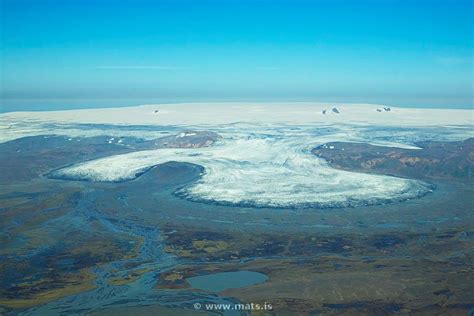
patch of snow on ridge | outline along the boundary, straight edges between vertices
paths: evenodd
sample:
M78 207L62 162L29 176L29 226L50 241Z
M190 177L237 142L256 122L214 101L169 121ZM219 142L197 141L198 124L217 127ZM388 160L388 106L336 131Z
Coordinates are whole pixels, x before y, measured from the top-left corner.
M185 149L174 149L168 148L135 152L107 157L81 163L55 171L51 176L62 178L95 181L118 181L131 180L153 166L170 161L193 163L204 167L205 171L201 179L176 193L181 196L192 200L234 205L242 205L262 207L334 207L368 205L408 199L423 195L430 191L430 185L417 181L379 175L362 174L333 169L323 160L311 154L310 150L318 143L325 143L328 136L320 135L315 143L315 133L304 130L256 130L251 131L233 130L221 131L224 140L214 147Z

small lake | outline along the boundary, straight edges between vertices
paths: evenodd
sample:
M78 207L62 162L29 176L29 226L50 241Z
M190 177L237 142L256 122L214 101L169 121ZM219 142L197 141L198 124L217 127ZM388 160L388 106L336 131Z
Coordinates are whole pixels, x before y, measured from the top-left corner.
M220 292L229 289L245 287L265 282L269 278L264 274L252 271L236 271L234 272L225 272L205 275L188 278L187 280L193 288L198 289L204 290L212 292Z

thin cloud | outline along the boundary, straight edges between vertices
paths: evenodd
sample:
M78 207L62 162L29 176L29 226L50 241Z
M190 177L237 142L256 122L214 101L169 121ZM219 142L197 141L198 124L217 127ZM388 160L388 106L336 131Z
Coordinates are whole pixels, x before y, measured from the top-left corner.
M452 66L465 64L472 63L473 60L469 58L464 57L448 56L440 56L442 57L438 57L437 60L440 64L448 66Z
M280 69L278 67L268 66L259 66L255 68L258 70L276 70Z
M150 65L108 65L106 66L98 66L94 67L95 69L110 70L175 70L186 69L182 67L170 66Z

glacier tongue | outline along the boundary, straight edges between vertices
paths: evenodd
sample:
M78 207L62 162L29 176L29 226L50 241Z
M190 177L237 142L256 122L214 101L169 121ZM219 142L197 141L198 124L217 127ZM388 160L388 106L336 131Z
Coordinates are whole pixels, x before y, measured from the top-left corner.
M200 180L176 192L179 195L192 200L230 205L241 205L259 207L280 207L284 208L301 207L342 207L379 204L413 198L429 192L430 186L420 181L411 180L387 176L363 174L338 170L329 167L327 163L311 154L310 149L329 140L347 140L347 134L341 132L330 134L318 134L314 128L272 128L255 126L243 129L226 127L213 129L224 137L215 146L204 148L167 148L142 151L107 157L81 163L55 171L52 176L70 179L96 181L120 181L131 180L153 166L170 161L193 163L204 167L205 171Z

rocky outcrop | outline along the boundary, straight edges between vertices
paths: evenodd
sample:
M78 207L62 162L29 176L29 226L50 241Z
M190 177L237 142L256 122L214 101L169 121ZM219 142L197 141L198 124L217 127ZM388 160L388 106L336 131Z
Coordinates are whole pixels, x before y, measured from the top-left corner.
M430 178L463 179L472 181L474 173L474 137L464 141L454 142L441 142L429 141L417 143L422 149L418 150L377 146L368 144L339 142L329 143L320 146L313 149L312 153L328 161L333 167L341 169L361 172L393 175L410 178Z
M209 147L222 137L216 133L208 131L185 131L175 135L166 137L155 140L155 145L159 147L176 148L194 148Z

